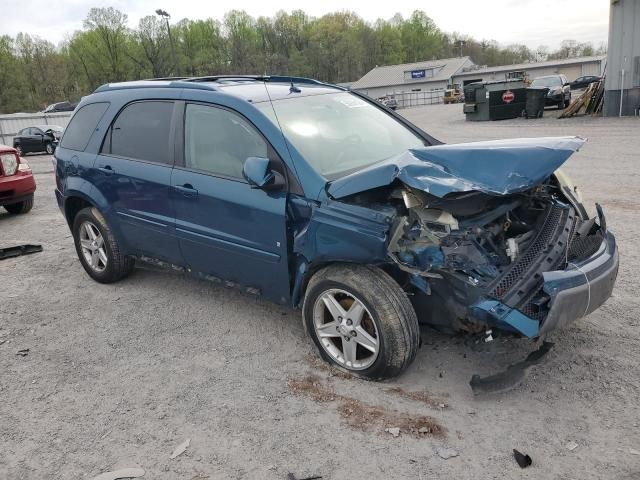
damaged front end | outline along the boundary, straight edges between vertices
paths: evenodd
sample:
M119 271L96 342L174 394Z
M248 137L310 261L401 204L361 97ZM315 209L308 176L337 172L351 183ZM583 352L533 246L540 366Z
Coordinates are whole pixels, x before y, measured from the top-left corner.
M447 329L481 332L495 328L532 338L564 325L595 310L611 295L618 268L618 255L614 237L607 230L604 215L598 205L598 218L588 218L576 192L557 169L585 141L575 138L476 143L464 145L429 147L386 165L379 165L364 174L359 173L331 185L329 191L346 203L377 209L393 206L395 211L388 233L386 246L388 258L400 273L421 321Z

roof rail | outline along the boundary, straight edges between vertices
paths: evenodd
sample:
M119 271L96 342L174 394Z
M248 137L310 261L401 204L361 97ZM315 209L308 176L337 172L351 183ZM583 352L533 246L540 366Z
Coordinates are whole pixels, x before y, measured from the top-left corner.
M191 83L185 82L185 79L151 79L145 80L104 84L95 89L94 93L117 90L144 88L184 88L204 90L216 90L213 86L205 84Z
M293 82L297 83L321 85L335 87L341 89L345 89L342 87L310 78L304 77L277 75L213 75L211 76L193 77L181 79L182 81L189 82L213 82L221 80L253 80L269 82Z
M319 81L315 79L303 77L274 75L212 75L210 76L188 77L166 77L116 83L109 83L98 87L93 93L115 90L142 88L186 88L208 90L216 90L210 83L221 81L247 80L251 81L276 82L306 84L327 86L341 90L347 90L346 88L336 85Z

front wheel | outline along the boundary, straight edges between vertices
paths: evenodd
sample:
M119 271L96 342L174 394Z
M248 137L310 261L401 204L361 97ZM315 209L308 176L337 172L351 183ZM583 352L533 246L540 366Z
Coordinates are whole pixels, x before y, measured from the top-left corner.
M129 275L134 268L134 260L122 254L121 247L101 213L95 207L87 207L78 212L73 223L73 237L78 256L86 272L95 280L101 283L113 283Z
M347 372L366 379L379 380L396 376L405 370L415 358L420 342L420 333L417 318L409 299L393 278L383 271L375 267L345 264L326 267L312 276L306 291L303 308L303 321L306 329L324 360Z
M54 152L54 148L52 144L50 143L46 143L45 148L45 150L48 155L52 155Z
M34 197L32 193L26 200L21 202L7 205L5 205L5 209L12 214L23 214L27 213L32 209L34 202Z

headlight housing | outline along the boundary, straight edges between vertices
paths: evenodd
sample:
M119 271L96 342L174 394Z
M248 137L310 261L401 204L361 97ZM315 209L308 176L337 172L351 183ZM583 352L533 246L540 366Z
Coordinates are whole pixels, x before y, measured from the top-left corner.
M13 175L17 172L18 168L18 161L16 155L13 153L2 153L0 156L0 161L2 164L2 169L5 175L10 176L8 175Z

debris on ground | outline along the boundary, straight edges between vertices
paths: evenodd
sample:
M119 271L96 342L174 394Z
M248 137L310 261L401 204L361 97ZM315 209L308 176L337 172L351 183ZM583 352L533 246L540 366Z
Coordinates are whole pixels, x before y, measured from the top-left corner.
M566 443L565 447L570 451L571 451L575 450L578 446L578 444L577 443L573 441L570 441Z
M25 348L25 349L18 350L16 353L16 355L22 356L24 357L28 355L30 350L29 348Z
M580 111L584 106L583 115L597 115L601 113L604 99L604 78L600 81L591 83L579 97L571 103L559 117L560 118L567 118L579 114Z
M2 260L19 256L41 252L44 250L41 245L26 244L10 247L0 248L0 260Z
M422 438L428 435L437 436L445 436L446 430L432 417L395 412L379 406L369 405L351 397L335 393L332 387L315 375L308 375L301 378L290 378L287 383L293 394L306 396L319 403L324 403L337 401L337 411L347 424L352 428L364 431L369 430L375 426L394 425L393 429L397 428L412 435L417 438Z
M190 439L186 439L186 440L177 446L174 450L170 457L170 459L174 459L184 453L189 446L190 444Z
M316 476L306 477L298 479L293 473L288 473L287 476L287 480L319 480L323 478L322 476Z
M469 382L474 394L487 393L497 393L504 392L516 387L525 379L529 369L533 366L540 362L543 357L550 351L554 344L551 342L544 341L538 349L530 353L524 360L511 365L505 370L496 374L485 377L481 377L477 374L473 375L471 381Z
M141 477L145 475L145 471L141 468L132 467L134 468L126 468L120 469L115 471L105 472L93 478L93 480L114 480L132 478L137 478Z
M629 448L629 453L633 455L640 455L640 451L632 448Z
M390 428L385 428L385 432L387 432L394 436L394 437L398 437L400 434L400 429L397 427L388 427Z
M441 458L446 460L447 459L459 456L459 452L456 450L450 447L445 446L441 446L436 448L436 452Z
M525 468L529 467L532 463L532 459L531 458L528 454L524 454L520 452L516 449L513 449L513 454L516 461L520 467L524 469Z

